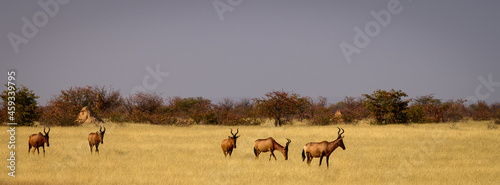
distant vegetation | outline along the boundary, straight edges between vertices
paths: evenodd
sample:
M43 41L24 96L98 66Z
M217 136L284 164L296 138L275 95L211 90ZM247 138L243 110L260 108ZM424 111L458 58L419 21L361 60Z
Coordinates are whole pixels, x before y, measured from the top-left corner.
M22 85L18 86L10 86L4 85L12 90L11 91L5 90L0 95L0 97L3 103L0 109L0 122L13 122L13 120L21 125L30 126L34 123L33 122L39 119L40 114L37 110L38 108L38 104L36 100L39 98L33 91ZM10 109L9 106L9 102L11 102ZM13 119L9 119L12 117Z
M238 100L226 98L218 102L213 102L202 97L170 97L166 99L154 93L139 93L124 97L119 91L110 87L96 86L71 87L50 99L45 106L40 106L36 100L38 98L33 91L23 86L16 90L16 123L23 125L32 125L35 120L45 125L76 126L82 123L77 121L78 114L83 107L89 107L101 118L109 122L120 123L124 122L145 123L164 125L177 125L181 126L198 124L213 125L259 125L267 119L271 119L277 127L288 124L293 120L301 121L311 125L327 125L340 123L355 124L361 120L366 119L372 120L372 124L440 123L445 122L455 122L467 119L471 119L476 121L489 120L496 124L500 124L500 102L489 105L482 100L468 106L462 99L444 101L437 99L431 94L414 98L408 98L406 93L400 90L377 90L370 94L364 94L360 97L346 97L340 102L329 104L325 97L319 97L315 100L310 97L304 97L292 92L274 91L266 93L264 97L251 99L245 98ZM0 96L2 100L0 111L0 122L8 122L9 116L6 90Z

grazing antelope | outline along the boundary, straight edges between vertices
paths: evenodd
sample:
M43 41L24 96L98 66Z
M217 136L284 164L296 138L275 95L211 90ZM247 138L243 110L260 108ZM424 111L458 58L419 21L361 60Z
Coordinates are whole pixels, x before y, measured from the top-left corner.
M320 142L311 142L306 144L303 149L302 154L302 156L303 162L307 156L307 163L309 166L311 162L314 157L318 158L319 157L320 158L319 165L320 167L324 156L326 156L327 169L329 166L329 157L334 150L338 147L340 146L345 151L345 147L343 141L343 136L342 135L344 132L343 128L341 133L340 134L341 128L337 128L339 129L337 139L331 142L324 141Z
M231 158L231 156L233 149L237 147L236 142L238 137L240 137L241 136L237 136L238 132L239 132L237 128L237 131L234 135L232 130L231 128L231 135L233 136L228 136L228 138L222 141L221 146L222 149L225 156L226 158L228 153Z
M102 130L103 127L100 127L99 131L94 133L90 133L88 136L88 139L91 152L92 154L92 149L95 144L96 151L98 154L99 150L98 149L99 143L103 144L103 140L106 129Z
M254 143L254 153L256 157L255 159L258 159L260 153L263 152L267 152L269 151L271 153L269 159L270 161L273 156L277 161L276 157L273 152L276 150L280 151L284 156L286 161L287 159L288 161L288 153L289 145L291 142L291 140L287 138L287 142L285 147L284 147L278 143L271 137L270 137L266 139L257 139Z
M49 147L49 138L50 126L49 129L46 133L45 128L45 126L43 131L44 133L43 135L40 131L38 134L33 134L29 136L29 147L28 154L29 154L32 147L34 147L33 151L33 155L36 149L37 150L39 155L39 147L42 147L44 155L45 155L45 148L44 144L47 143L47 147Z

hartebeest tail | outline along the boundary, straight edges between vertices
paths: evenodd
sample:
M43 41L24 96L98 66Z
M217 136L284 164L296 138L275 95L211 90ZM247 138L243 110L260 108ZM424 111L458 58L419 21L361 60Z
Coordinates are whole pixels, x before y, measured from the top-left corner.
M305 152L305 147L302 151L302 157L303 161L304 161L306 157Z
M320 158L319 166L321 166L322 160L324 156L326 156L327 168L329 167L329 157L334 150L338 147L340 146L345 151L345 147L343 141L344 136L341 135L345 132L342 128L342 134L341 132L341 128L337 128L339 129L337 139L331 142L324 141L320 142L311 142L306 144L303 149L302 154L303 162L307 156L307 164L311 165L310 164L313 158Z
M103 140L106 129L105 127L100 127L99 131L94 133L90 133L88 136L88 139L91 153L92 153L92 149L95 144L96 151L98 154L99 150L98 148L99 144L103 144ZM101 129L104 128L104 130Z
M237 136L237 135L239 131L237 128L237 131L234 135L232 130L231 128L231 135L233 136L228 136L228 138L222 141L221 146L222 149L225 156L226 158L228 153L230 157L231 156L233 149L236 148L237 145L236 144L237 138L241 136Z
M269 159L270 161L273 156L277 161L276 157L273 152L276 150L280 151L284 156L286 161L287 159L288 161L288 153L289 145L291 142L291 140L287 138L287 142L285 146L286 147L284 147L278 143L271 137L270 137L266 139L257 139L254 143L254 153L257 160L260 153L265 152L270 152L270 156Z
M49 147L49 138L50 126L49 129L46 133L45 128L45 126L43 131L44 133L43 135L40 131L38 134L33 134L29 136L29 140L28 141L29 147L28 154L29 154L32 147L34 147L33 151L33 155L36 149L37 150L39 155L39 147L42 147L44 155L45 155L45 143L47 143L47 147Z

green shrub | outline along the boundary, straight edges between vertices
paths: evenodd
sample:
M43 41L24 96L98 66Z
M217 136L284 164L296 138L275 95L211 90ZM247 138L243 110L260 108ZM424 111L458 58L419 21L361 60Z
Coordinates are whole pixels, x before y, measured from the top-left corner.
M40 115L38 110L38 102L35 100L40 97L35 95L33 91L22 85L16 86L11 86L12 92L16 95L10 96L8 90L3 91L0 95L3 102L2 105L3 105L0 111L0 118L1 118L0 122L13 122L9 118L11 116L8 109L9 105L8 104L9 100L15 103L12 107L14 108L13 113L14 122L20 125L31 126L34 122L34 121L38 120ZM7 83L5 86L8 87Z

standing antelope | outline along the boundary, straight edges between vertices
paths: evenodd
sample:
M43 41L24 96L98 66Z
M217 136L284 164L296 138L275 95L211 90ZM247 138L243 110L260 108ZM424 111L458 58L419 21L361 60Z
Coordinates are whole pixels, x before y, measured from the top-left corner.
M47 143L47 147L49 147L49 138L50 126L49 129L46 133L45 130L45 126L43 131L44 133L43 135L40 131L38 134L33 134L29 136L29 147L28 154L29 154L32 147L34 147L33 151L33 155L36 149L37 150L39 155L39 149L40 145L43 149L44 156L45 154L45 148L44 144Z
M318 158L319 157L320 158L319 165L320 166L321 166L322 160L325 155L326 157L327 168L329 168L329 157L334 150L338 147L340 146L345 151L345 147L343 141L343 136L342 135L344 132L343 128L341 133L340 134L341 128L337 128L339 129L337 139L331 142L324 141L320 142L311 142L306 144L303 149L302 154L302 156L303 162L307 156L307 163L309 166L311 162L314 157Z
M237 131L234 135L231 128L231 135L233 136L228 136L228 138L222 141L221 146L222 149L225 156L226 158L228 153L231 158L231 156L233 149L237 147L236 144L237 138L241 136L237 136L238 132L239 132L237 128Z
M100 127L99 131L94 133L90 133L88 136L88 139L91 152L92 154L92 149L95 144L96 151L98 154L99 150L98 148L99 144L99 143L103 144L103 140L106 129L102 130L103 127Z
M266 139L257 139L254 143L254 153L256 157L255 159L258 159L260 153L263 152L267 152L269 151L271 153L269 159L270 161L273 156L277 161L276 157L273 152L276 150L280 151L284 156L286 161L287 159L288 161L288 153L289 145L292 141L290 139L286 138L288 142L287 142L285 147L284 147L278 143L271 137L270 137Z

